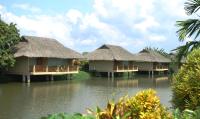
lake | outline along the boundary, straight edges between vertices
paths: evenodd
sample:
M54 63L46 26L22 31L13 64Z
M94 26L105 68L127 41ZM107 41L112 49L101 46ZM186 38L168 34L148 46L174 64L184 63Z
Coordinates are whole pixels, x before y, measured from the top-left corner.
M29 84L22 83L18 82L4 84L0 84L0 119L40 119L41 116L45 116L52 113L65 112L71 113L78 112L86 113L87 108L95 109L96 106L105 107L107 102L112 99L117 100L122 96L128 95L131 96L135 94L139 91L145 89L152 88L156 90L158 95L161 99L161 103L170 108L171 92L170 85L170 81L168 77L164 76L151 78L147 76L135 76L131 79L125 79L115 78L114 80L106 78L93 78L86 80L67 80L48 82L33 82Z

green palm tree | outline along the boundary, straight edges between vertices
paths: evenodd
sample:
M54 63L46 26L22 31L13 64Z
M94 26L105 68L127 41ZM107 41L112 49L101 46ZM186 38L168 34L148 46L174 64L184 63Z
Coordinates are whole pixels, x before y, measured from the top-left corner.
M194 19L189 19L182 21L177 21L176 24L179 28L179 31L178 29L177 33L179 37L179 41L183 42L184 40L185 42L186 38L191 38L194 40L186 42L186 44L178 47L174 50L177 51L177 59L179 62L182 58L182 57L186 56L193 50L200 47L200 41L199 37L200 31L200 21L199 19L200 17L197 12L199 11L200 7L200 0L187 0L189 1L185 2L185 7L184 7L187 14L188 15L196 15L196 18Z

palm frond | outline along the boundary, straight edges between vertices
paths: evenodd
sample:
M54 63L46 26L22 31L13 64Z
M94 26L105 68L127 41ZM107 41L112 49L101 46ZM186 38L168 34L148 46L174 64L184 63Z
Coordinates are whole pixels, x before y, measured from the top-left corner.
M200 41L190 41L185 44L185 45L177 47L177 48L172 51L176 51L177 53L177 57L176 55L177 62L180 62L182 58L187 56L190 52L197 48L200 48Z
M185 39L185 38L193 36L195 36L195 39L199 36L200 32L200 20L198 19L187 19L189 20L181 21L177 21L176 24L180 29L177 31L178 37L179 35L179 40L182 41L186 40Z
M190 15L197 12L200 8L200 0L189 0L185 3L185 7L184 8L187 14Z

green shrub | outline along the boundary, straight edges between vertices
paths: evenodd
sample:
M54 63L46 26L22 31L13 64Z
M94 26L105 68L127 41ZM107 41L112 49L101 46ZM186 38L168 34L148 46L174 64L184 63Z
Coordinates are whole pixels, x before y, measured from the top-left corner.
M173 113L173 119L200 119L200 108L198 108L198 109L194 111L190 110L187 109L181 112L179 109L176 109Z
M74 74L72 77L72 79L83 80L90 79L90 74L87 72L83 71L79 71L79 73L78 74Z
M95 119L95 117L91 116L86 116L85 114L85 116L81 114L78 113L73 115L68 114L64 113L60 113L58 114L53 114L46 116L48 117L43 117L40 119Z
M106 109L102 110L99 108L97 108L96 115L97 119L172 119L172 117L170 113L160 104L160 100L159 99L156 95L156 92L153 90L149 89L149 90L142 91L138 93L134 96L133 97L129 97L127 96L120 99L116 104L114 103L109 102Z
M198 50L195 50L188 55L186 62L181 68L177 74L173 77L172 92L173 92L172 99L172 104L174 108L179 108L181 111L187 109L195 110L199 105L200 107L200 49L196 49Z

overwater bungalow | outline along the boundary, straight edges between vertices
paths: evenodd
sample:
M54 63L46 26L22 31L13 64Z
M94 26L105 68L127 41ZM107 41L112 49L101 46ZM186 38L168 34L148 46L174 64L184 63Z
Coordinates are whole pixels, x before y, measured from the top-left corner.
M90 71L103 72L108 72L108 77L110 77L110 73L112 77L114 77L114 73L121 72L133 72L138 71L138 67L135 64L135 57L129 52L123 48L119 46L112 45L108 45L107 44L103 45L94 51L87 54L86 57L89 61L89 69Z
M53 79L53 75L58 75L71 74L78 73L79 69L79 67L78 62L81 57L82 59L82 55L75 51L65 47L57 41L54 39L41 37L29 36L23 36L21 41L16 45L14 53L14 57L16 58L16 62L14 67L9 69L8 73L12 74L21 75L23 76L23 81L27 80L27 82L30 82L30 76L33 75L46 75L51 78L52 81Z
M140 51L137 55L136 53L136 56L138 60L137 64L139 72L140 71L148 71L150 75L151 71L153 76L154 72L155 71L168 71L169 69L169 64L171 61L170 59L162 55L155 51L143 49L144 50Z

